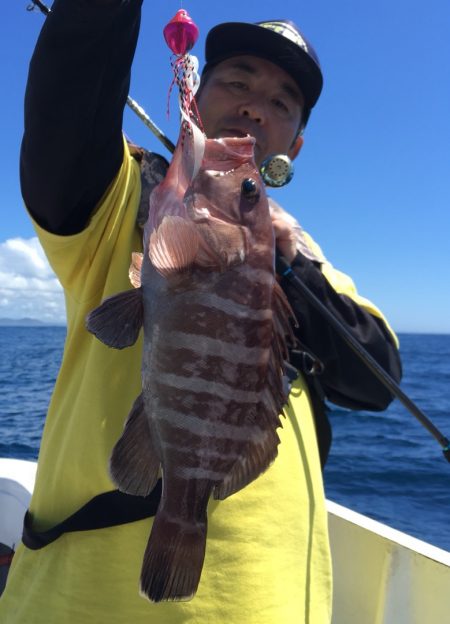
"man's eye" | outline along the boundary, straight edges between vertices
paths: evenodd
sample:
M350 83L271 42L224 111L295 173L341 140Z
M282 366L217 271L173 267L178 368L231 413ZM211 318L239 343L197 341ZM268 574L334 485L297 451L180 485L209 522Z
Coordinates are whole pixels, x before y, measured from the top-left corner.
M272 101L275 107L280 110L287 113L289 112L289 108L285 102L284 101L277 98L274 98Z
M229 85L237 89L244 89L246 88L246 84L240 81L231 81L230 80Z

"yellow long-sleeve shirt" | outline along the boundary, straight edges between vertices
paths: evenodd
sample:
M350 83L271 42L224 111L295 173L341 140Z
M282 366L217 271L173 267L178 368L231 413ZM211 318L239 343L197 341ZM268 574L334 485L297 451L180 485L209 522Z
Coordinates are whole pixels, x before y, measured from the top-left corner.
M32 551L20 546L15 556L5 592L0 602L0 621L9 624L87 624L206 624L211 622L233 624L328 624L330 620L332 585L324 494L312 413L306 387L301 377L294 386L280 436L279 454L273 465L256 481L224 501L211 501L208 510L208 536L205 562L197 595L189 602L152 604L139 596L138 588L142 557L151 527L152 519L106 529L66 534L40 551ZM114 488L108 474L108 460L133 401L140 392L141 342L123 351L110 350L85 330L84 317L107 296L129 288L128 273L131 252L142 248L141 234L135 223L140 191L139 167L126 150L123 165L87 228L77 235L60 237L36 228L51 264L65 289L68 325L63 361L48 413L41 445L36 484L30 508L36 530L45 530L73 513L93 496Z

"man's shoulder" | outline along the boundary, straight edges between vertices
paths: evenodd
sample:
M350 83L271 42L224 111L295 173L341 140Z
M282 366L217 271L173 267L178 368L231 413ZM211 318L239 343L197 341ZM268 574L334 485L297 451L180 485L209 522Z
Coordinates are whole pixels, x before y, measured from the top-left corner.
M137 218L137 223L141 226L145 225L148 215L149 196L154 189L165 177L169 164L167 160L159 154L152 152L129 141L128 146L131 156L139 163L141 174L141 195Z

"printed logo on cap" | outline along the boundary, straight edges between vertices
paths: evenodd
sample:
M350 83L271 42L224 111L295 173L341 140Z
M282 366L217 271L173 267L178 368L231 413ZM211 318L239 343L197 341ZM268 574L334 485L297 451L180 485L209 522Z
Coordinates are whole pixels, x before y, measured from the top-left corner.
M265 22L257 24L262 27L273 31L283 36L299 46L307 53L309 53L307 44L300 35L291 25L284 22L276 21L271 22Z

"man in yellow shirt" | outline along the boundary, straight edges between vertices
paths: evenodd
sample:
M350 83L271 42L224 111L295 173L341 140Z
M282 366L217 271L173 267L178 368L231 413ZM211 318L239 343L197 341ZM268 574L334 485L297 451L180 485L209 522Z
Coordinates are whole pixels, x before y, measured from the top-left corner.
M129 288L128 274L131 252L142 250L138 213L142 190L140 166L122 137L122 114L129 86L130 69L139 29L141 0L56 0L42 31L31 63L25 105L25 130L21 159L22 192L42 245L66 292L67 336L63 361L47 416L39 458L37 478L28 518L30 531L41 536L100 494L113 490L107 463L135 397L140 393L141 342L120 352L108 349L85 330L85 316L106 297ZM316 386L309 385L301 369L291 391L276 461L259 479L223 502L210 501L206 557L199 589L193 601L153 604L137 595L141 563L152 520L147 518L101 528L63 533L59 538L36 551L21 544L15 556L5 592L0 601L0 622L17 623L139 623L329 624L331 616L331 570L321 469L330 443L329 427ZM214 138L251 133L256 139L255 159L258 165L271 153L285 153L294 158L302 145L302 131L323 87L317 54L292 22L279 21L256 24L222 24L211 31L207 41L205 71L198 104L207 135ZM392 375L399 379L400 369L395 338L377 308L357 294L351 280L331 267L314 241L281 209L274 209L273 221L279 249L295 271ZM337 404L369 409L384 409L392 398L299 294L281 282L301 324L297 338L324 363L320 391ZM164 162L155 156L151 164L154 183L164 175Z

